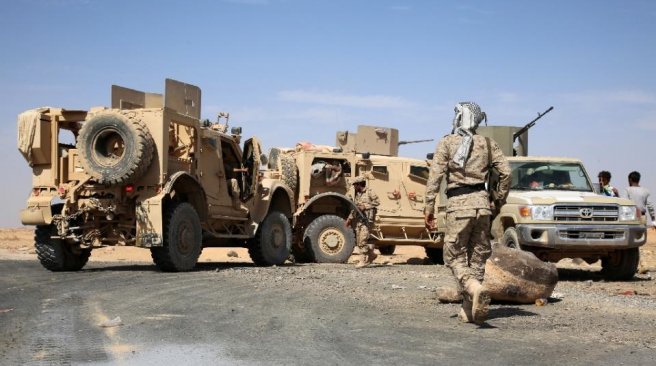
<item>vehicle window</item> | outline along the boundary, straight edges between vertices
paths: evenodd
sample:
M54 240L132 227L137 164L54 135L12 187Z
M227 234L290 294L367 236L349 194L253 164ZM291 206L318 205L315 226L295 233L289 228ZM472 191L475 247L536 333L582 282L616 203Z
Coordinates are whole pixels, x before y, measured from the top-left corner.
M562 190L585 191L592 191L592 186L588 180L583 168L580 164L576 163L533 162L511 162L511 189L522 190Z
M389 174L386 166L374 166L372 167L372 171L374 174L378 174L386 176Z
M428 167L422 166L416 166L412 165L414 166L410 166L410 175L411 177L415 177L424 180L428 180L429 172L429 171Z

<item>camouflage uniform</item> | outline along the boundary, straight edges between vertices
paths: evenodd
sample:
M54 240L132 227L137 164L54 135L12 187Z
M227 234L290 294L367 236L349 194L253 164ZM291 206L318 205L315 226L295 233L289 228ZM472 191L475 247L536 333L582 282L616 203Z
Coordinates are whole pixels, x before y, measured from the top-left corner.
M491 211L488 193L484 188L488 171L488 149L485 137L474 134L470 154L462 167L452 160L464 137L454 134L444 137L438 144L430 169L424 209L425 214L434 214L435 197L439 194L442 178L446 176L447 192L460 187L470 187L466 194L453 195L447 200L446 215L446 235L443 255L445 264L450 268L466 301L470 294L466 292L468 280L475 279L480 283L483 279L485 262L491 254L491 248L489 235ZM507 196L510 182L510 167L496 141L490 140L491 157L489 161L499 172L499 196L504 201Z
M352 226L355 228L356 244L363 257L361 261L367 262L371 262L375 256L373 253L373 245L369 245L367 244L370 234L375 216L376 207L379 206L380 202L378 197L374 191L367 187L361 192L356 191L352 200L356 206L363 206L362 213L366 216L369 221L367 223L352 210L347 220L355 224Z

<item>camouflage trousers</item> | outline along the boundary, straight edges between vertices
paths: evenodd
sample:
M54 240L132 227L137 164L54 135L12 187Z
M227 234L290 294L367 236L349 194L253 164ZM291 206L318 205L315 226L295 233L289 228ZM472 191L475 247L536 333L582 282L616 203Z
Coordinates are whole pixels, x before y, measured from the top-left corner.
M486 260L491 256L491 246L489 237L490 223L490 214L481 215L481 210L467 210L468 215L463 215L463 212L456 211L447 213L446 220L446 235L443 254L445 263L451 270L457 281L459 289L462 293L468 280L475 279L479 281L483 281Z
M370 233L370 229L365 223L358 220L355 225L356 246L358 247L361 253L365 253L369 252L368 241Z

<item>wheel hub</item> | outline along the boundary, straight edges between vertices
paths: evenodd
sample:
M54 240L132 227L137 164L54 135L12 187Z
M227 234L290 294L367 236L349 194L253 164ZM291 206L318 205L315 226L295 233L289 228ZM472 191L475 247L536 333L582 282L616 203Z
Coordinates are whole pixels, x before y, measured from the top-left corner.
M185 255L189 253L193 250L195 239L193 228L188 224L182 224L179 232L178 249L181 254Z
M341 251L345 244L345 238L339 230L333 228L329 228L321 232L319 236L319 243L322 251L331 254L335 254Z
M280 248L285 245L285 236L284 231L282 227L278 225L275 225L272 229L272 245L276 248Z

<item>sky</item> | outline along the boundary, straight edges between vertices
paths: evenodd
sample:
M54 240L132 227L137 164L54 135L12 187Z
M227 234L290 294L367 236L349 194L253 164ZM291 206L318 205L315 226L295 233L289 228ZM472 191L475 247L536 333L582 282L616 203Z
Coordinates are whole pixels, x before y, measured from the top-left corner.
M16 148L16 116L23 111L42 106L78 109L110 105L111 84L162 94L166 77L197 85L202 89L202 117L215 120L218 112L230 112L232 126L241 126L245 137L258 136L265 151L274 146L293 146L300 141L334 145L336 130L355 131L360 124L399 128L401 140L435 138L435 142L401 146L400 155L421 158L434 149L437 139L450 132L454 105L461 101L476 101L488 115L488 125L523 125L551 106L555 107L530 130L530 155L579 157L593 179L600 170L609 170L613 176L611 183L622 190L627 184L627 174L635 169L643 174L642 184L656 194L656 170L652 160L656 128L656 2L647 0L552 1L326 0L179 0L17 0L4 2L0 16L0 163L6 179L0 179L4 207L0 212L0 227L20 227L19 213L29 196L32 172Z

